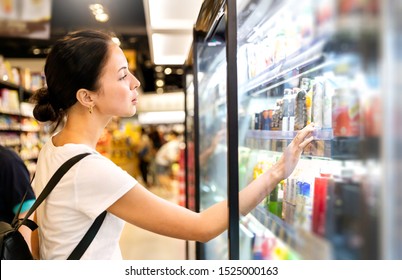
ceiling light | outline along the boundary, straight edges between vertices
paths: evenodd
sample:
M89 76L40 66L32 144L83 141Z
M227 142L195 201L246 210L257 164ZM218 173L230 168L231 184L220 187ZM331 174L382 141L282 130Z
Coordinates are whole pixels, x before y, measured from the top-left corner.
M120 46L121 43L118 37L112 37L112 41L119 46Z
M186 30L190 29L191 30L199 12L201 6L202 0L172 0L168 1L164 0L148 0L149 4L150 20L150 27L153 29L162 29L171 30L173 29L178 30L182 29Z
M90 4L89 7L93 12L99 10L103 10L103 6L101 4L97 4L97 3L95 4Z
M166 68L165 68L164 72L166 75L170 75L172 73L172 69L168 67Z
M154 64L163 65L180 65L184 64L191 46L192 36L185 34L171 34L155 33L151 35L152 41L152 45L153 47L152 51Z
M106 11L106 10L103 6L103 5L97 3L95 4L91 4L90 3L89 8L92 12L92 13L97 21L102 22L106 22L109 20L109 16Z
M156 72L162 72L163 68L162 66L156 66L155 69Z
M160 79L158 81L157 79L155 83L157 87L163 87L164 85L164 81Z
M151 51L151 57L154 64L167 65L180 65L184 64L190 50L192 40L193 28L197 18L203 0L172 0L168 1L164 0L143 0L144 4L148 38Z
M107 22L109 19L109 15L105 13L100 13L102 14L97 14L95 15L95 19L100 22Z

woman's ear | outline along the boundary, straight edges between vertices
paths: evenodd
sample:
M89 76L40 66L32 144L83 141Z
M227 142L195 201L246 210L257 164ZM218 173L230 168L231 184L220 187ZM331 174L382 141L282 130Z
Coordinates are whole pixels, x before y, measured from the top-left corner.
M85 107L89 108L94 106L95 105L94 102L93 94L91 91L84 89L79 89L76 94L76 97L79 102Z

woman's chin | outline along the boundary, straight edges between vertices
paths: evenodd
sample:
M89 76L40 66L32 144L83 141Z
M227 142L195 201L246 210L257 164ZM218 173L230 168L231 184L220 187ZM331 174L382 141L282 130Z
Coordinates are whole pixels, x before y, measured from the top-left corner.
M137 111L135 106L132 111L131 109L131 111L130 114L126 117L131 117L135 115Z
M133 117L136 113L136 109L135 109L133 110L132 110L129 112L122 113L117 116L118 117L126 118L127 117Z

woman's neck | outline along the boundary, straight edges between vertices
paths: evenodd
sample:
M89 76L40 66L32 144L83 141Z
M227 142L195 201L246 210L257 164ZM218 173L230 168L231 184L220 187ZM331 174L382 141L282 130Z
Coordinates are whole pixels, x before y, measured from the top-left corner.
M62 130L58 134L53 137L53 142L55 146L62 146L69 143L78 144L84 144L94 149L96 148L96 145L99 139L102 134L103 130L107 123L107 121L103 122L96 121L98 120L92 116L78 116L70 115L67 119L66 123Z

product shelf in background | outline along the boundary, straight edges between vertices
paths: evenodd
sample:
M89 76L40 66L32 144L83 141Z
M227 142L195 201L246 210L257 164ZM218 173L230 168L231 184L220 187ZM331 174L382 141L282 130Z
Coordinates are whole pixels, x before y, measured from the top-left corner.
M321 129L313 132L314 140L309 148L305 149L303 156L309 156L317 158L330 158L334 160L347 160L370 159L378 159L380 155L380 141L379 137L370 137L366 136L362 137L333 137L333 129ZM245 147L252 149L266 150L267 149L271 151L282 152L296 135L298 131L277 131L249 130L246 134L246 138Z
M313 65L323 60L324 56L323 52L325 41L321 40L307 48L296 53L276 63L265 70L260 74L251 80L242 87L240 88L240 92L243 92L253 96L257 96L262 93L267 91L270 88L276 86L269 86L279 80L286 74L293 69L297 69L307 67L305 66Z
M265 140L291 140L296 136L297 132L298 131L290 131L270 130L249 130L247 133L246 138L250 138L258 140L260 139ZM318 129L313 133L314 139L315 140L325 140L323 141L332 140L333 138L333 133L332 129Z
M320 259L333 259L332 246L327 240L316 235L301 228L294 227L289 225L284 221L275 215L269 212L262 206L257 206L251 213L255 219L265 227L285 245L289 250L294 252L293 254L297 256L301 259L311 260Z
M42 134L47 135L46 127L34 119L33 114L34 104L27 102L32 95L34 90L43 85L42 75L39 73L31 73L30 68L14 67L0 55L0 144L16 151L24 162L32 177L36 168L36 161L41 147L43 143Z

